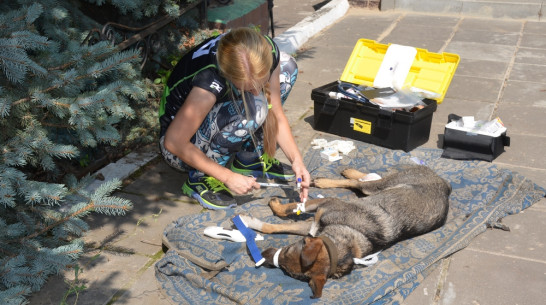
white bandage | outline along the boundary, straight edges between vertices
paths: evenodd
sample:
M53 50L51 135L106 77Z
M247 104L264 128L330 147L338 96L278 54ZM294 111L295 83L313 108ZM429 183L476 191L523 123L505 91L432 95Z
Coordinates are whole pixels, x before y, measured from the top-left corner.
M378 256L381 251L374 253L367 256L363 258L353 258L353 260L355 264L359 264L367 266L369 266L373 265L378 262L379 259Z
M382 177L375 173L370 173L365 176L359 179L358 180L362 182L369 181L380 180L381 178Z
M305 199L300 203L298 203L296 209L295 209L292 211L298 214L296 215L299 215L306 212L305 205L305 201L306 203L307 199Z
M275 267L280 268L278 262L278 260L280 253L282 249L283 248L279 248L274 255L273 259L273 263Z

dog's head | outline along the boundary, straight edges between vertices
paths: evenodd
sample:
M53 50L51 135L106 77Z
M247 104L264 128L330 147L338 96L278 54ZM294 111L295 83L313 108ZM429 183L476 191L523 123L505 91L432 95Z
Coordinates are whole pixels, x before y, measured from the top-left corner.
M306 237L301 240L288 246L281 248L277 258L274 257L278 249L269 248L262 252L262 255L265 259L266 265L275 266L275 259L277 262L277 267L281 268L292 277L301 280L309 280L309 285L313 293L312 298L320 298L328 276L331 271L331 262L328 251L322 239L317 237Z

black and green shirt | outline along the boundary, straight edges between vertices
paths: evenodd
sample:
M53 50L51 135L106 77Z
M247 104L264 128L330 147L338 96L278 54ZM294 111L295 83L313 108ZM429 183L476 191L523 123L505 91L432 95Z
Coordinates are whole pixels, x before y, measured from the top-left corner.
M216 98L216 103L222 103L230 100L231 96L228 94L228 85L226 79L220 75L217 63L216 54L219 41L224 34L207 39L194 48L188 53L183 56L174 68L167 82L161 102L159 113L161 130L160 136L164 135L169 125L184 102L193 87L196 86L214 94ZM271 44L272 48L273 63L270 71L270 75L274 71L278 64L280 59L280 55L278 47L274 41L269 37L265 36L266 40Z

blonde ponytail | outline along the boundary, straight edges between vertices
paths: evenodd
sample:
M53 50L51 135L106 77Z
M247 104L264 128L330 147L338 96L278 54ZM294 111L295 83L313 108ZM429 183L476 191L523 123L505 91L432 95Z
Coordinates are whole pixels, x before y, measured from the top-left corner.
M254 29L248 28L239 28L232 30L223 36L218 45L217 55L218 67L221 75L233 83L244 84L252 84L252 88L238 88L244 91L254 90L258 92L263 91L267 100L267 104L271 106L269 83L262 85L259 80L269 79L271 68L273 63L272 52L270 45L264 37ZM269 110L266 119L262 127L264 134L264 152L273 157L275 153L277 144L276 139L278 131L277 119L273 111ZM245 95L242 93L243 102L246 106Z
M278 122L275 113L270 108L267 115L266 119L263 125L264 143L264 152L268 154L270 157L274 157L276 151L277 145L276 139L278 132ZM264 87L264 95L266 96L268 105L271 105L269 83Z

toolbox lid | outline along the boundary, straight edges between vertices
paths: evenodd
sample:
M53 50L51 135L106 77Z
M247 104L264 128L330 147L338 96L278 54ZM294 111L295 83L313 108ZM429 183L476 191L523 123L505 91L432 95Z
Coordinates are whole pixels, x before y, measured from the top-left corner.
M415 48L417 52L403 86L408 87L414 90L429 93L429 97L435 99L439 105L443 100L460 60L459 55L451 53L433 53L425 49ZM392 44L383 44L367 39L359 39L347 63L340 79L342 81L360 85L373 86L375 78L378 72L389 47Z

